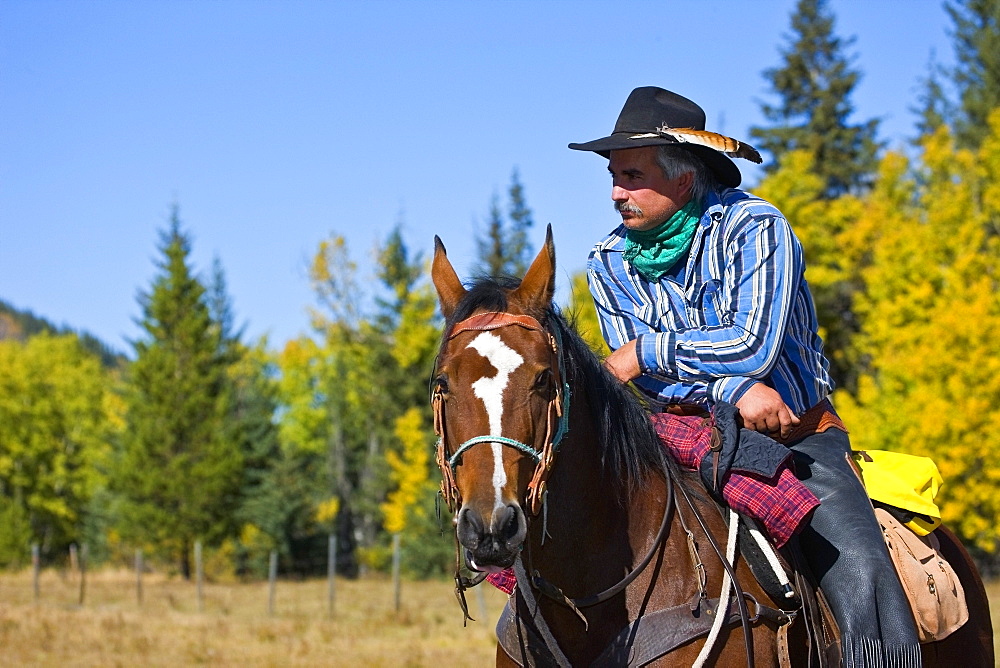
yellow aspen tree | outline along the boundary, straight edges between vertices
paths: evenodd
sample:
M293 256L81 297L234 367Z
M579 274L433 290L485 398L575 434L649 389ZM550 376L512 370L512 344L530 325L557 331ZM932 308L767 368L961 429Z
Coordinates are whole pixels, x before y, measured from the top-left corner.
M856 396L838 403L853 432L854 447L900 450L934 458L946 482L938 499L945 521L969 543L985 553L995 553L1000 542L1000 470L994 464L999 443L994 426L1000 418L1000 233L1000 158L1000 114L991 116L991 131L978 152L957 149L945 128L926 138L918 180L908 180L895 164L903 160L898 156L887 158L866 215L872 217L868 224L881 226L864 279L866 290L858 305L864 323L856 345L871 361L860 380Z
M595 305L588 287L586 271L581 271L571 275L570 294L570 301L564 312L567 317L574 325L577 331L590 348L602 359L609 355L610 351L602 335Z
M384 518L384 528L390 533L402 533L413 524L413 517L426 519L426 506L419 502L434 494L434 486L429 477L431 443L426 430L425 420L417 408L411 407L395 420L394 434L401 445L401 452L387 451L386 458L395 489L389 493L386 502L381 505Z

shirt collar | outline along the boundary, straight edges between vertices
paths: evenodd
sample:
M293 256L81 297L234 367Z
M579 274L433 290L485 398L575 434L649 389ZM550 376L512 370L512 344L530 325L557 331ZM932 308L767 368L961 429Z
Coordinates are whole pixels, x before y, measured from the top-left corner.
M724 208L718 193L713 189L707 194L706 201L706 208L704 214L702 215L700 223L702 227L709 227L713 221L721 220L724 212Z

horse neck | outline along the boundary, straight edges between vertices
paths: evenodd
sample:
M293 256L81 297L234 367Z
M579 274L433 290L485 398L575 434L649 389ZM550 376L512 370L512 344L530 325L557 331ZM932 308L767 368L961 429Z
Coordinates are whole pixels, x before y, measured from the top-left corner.
M584 389L573 389L569 431L560 448L549 479L546 507L532 522L529 532L528 555L532 566L571 596L580 596L594 593L598 588L614 585L633 559L629 537L634 503L623 500L618 481L611 480L602 465L602 452L604 445L597 436L600 432L590 400Z
M651 548L664 512L666 493L664 480L655 474L635 487L634 494L624 494L621 481L611 480L602 464L603 443L597 438L600 432L585 391L574 391L570 430L556 460L548 486L547 515L533 518L529 531L528 543L522 559L529 574L535 571L570 598L579 599L596 595L613 587L642 560ZM586 628L568 608L543 596L539 600L540 608L548 626L574 665L589 665L637 614L636 605L653 602L641 593L637 596L621 593L602 605L584 608L583 612L589 621ZM652 565L643 570L627 590L654 593L657 604L663 595L654 591L653 581L660 569Z

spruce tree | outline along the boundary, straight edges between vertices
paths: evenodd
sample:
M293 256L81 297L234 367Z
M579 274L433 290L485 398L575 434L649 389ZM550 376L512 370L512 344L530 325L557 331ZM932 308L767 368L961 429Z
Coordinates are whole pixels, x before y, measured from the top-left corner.
M233 403L228 376L230 358L223 341L221 324L212 319L205 287L193 274L190 262L190 240L182 230L175 206L167 232L161 234L159 272L149 292L140 293L142 338L133 342L136 357L130 368L130 389L127 399L127 429L113 484L122 497L122 535L139 545L150 546L162 556L175 561L184 577L190 577L190 552L195 541L203 540L210 544L224 534L238 500L242 458L238 446L228 437L227 418Z
M523 186L520 181L518 170L515 168L512 173L511 182L508 190L509 198L509 206L508 213L510 228L509 254L512 260L514 275L520 277L526 273L531 261L531 251L527 234L533 223L532 213L526 202Z
M478 259L478 272L492 276L522 276L529 266L531 257L527 234L533 223L532 213L527 203L517 169L512 171L511 182L508 188L508 207L506 219L501 208L499 195L494 194L490 204L485 233L477 238Z
M960 147L977 149L989 132L988 117L991 111L1000 106L1000 0L960 0L957 4L947 3L946 8L955 26L953 34L958 64L953 73L953 80L959 96L959 114L955 124L956 134Z
M791 150L807 150L814 156L815 169L824 181L823 197L832 199L849 192L855 193L867 190L875 172L879 145L876 138L878 119L851 125L848 120L854 109L850 97L861 76L844 52L854 40L841 40L834 32L834 16L827 8L826 0L799 0L791 20L792 32L787 47L782 50L783 65L763 72L779 101L776 105L762 103L762 111L770 125L752 127L750 133L758 148L769 152L773 159L764 167L768 173L776 172L780 158Z
M932 53L927 76L921 80L921 89L918 95L917 105L909 109L918 115L917 129L918 137L914 143L919 144L923 135L932 134L942 126L951 124L955 111L946 94L942 80L947 76L942 67L936 62Z
M491 276L512 275L513 271L507 252L506 231L498 196L495 192L491 199L487 221L485 235L477 238L478 256L479 254L478 272Z

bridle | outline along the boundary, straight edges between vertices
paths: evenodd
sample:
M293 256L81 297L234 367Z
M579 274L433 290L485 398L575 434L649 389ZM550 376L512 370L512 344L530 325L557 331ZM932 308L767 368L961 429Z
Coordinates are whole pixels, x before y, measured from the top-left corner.
M466 440L453 453L449 453L446 436L443 393L436 388L432 396L435 432L438 436L436 460L442 474L441 493L452 513L461 505L461 496L455 482L455 472L465 451L481 443L497 443L514 448L535 462L535 471L526 491L526 507L537 516L545 500L546 483L560 443L568 430L570 391L563 360L561 335L558 325L550 333L534 317L503 312L487 312L474 315L454 325L445 338L446 343L463 332L492 330L513 326L541 333L547 337L553 358L550 368L559 370L555 382L556 391L547 408L546 438L541 451L514 439L494 434L475 436ZM735 570L724 557L695 505L682 485L676 485L669 469L663 468L667 487L664 513L656 536L646 555L618 583L595 595L572 600L532 568L526 573L520 561L515 565L522 570L516 581L524 597L527 585L549 598L569 608L587 625L587 621L580 609L595 606L621 594L645 569L664 544L675 509L687 536L689 549L696 571L704 573L692 532L687 527L677 505L675 492L678 488L707 536L709 542L740 592ZM758 613L752 620L741 593L736 597L746 646L748 666L754 666L752 639L749 625L757 620L764 606L757 604ZM471 619L464 593L466 589L479 583L486 577L484 572L471 581L462 577L458 568L455 576L457 597L467 620ZM707 599L702 578L699 588L702 599ZM690 603L674 607L690 609ZM544 625L544 619L538 618L537 622ZM456 553L460 549L456 538Z
M570 393L562 356L561 334L557 326L551 332L544 328L536 318L528 315L517 315L505 312L487 312L474 315L453 325L445 340L449 341L465 331L489 331L512 326L542 333L547 338L553 359L550 368L559 372L555 380L555 395L548 403L545 441L540 451L525 443L497 434L473 436L458 446L452 454L449 450L445 422L443 393L437 388L432 395L435 432L438 436L436 460L442 475L441 493L451 513L461 506L461 496L455 481L455 473L464 452L481 443L497 443L517 450L534 462L535 469L526 491L525 506L534 515L538 515L544 501L547 480L561 442L568 430Z

